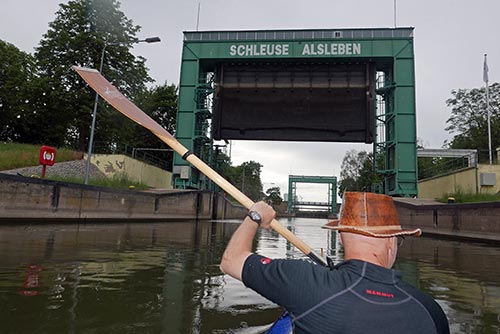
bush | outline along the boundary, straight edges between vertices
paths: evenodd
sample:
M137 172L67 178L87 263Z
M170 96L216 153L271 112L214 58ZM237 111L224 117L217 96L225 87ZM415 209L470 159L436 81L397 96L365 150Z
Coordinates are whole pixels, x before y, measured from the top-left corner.
M152 188L142 183L130 180L127 174L123 173L118 173L109 178L89 178L89 185L100 186L109 188L122 189L127 189L144 190ZM72 183L84 184L84 178L80 178L70 177L72 178L64 177L51 177L47 179Z

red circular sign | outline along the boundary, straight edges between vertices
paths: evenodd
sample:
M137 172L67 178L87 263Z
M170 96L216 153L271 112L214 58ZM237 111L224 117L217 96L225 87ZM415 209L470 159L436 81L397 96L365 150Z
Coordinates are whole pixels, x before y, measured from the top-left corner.
M39 160L40 164L44 165L48 165L50 166L54 165L56 156L56 148L48 146L42 146L40 150Z

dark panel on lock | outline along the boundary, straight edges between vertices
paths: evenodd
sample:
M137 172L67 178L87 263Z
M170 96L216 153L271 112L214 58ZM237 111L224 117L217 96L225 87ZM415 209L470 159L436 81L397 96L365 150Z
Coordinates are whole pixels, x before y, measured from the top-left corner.
M369 63L247 63L226 64L218 65L215 101L215 112L213 120L214 139L301 141L358 142L372 143L374 134L374 72Z

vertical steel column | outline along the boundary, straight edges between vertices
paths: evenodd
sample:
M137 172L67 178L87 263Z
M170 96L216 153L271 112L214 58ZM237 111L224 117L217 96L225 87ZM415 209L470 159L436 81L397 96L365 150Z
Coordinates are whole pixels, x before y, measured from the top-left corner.
M183 51L181 67L181 74L179 86L179 96L176 129L176 139L189 150L194 151L195 125L196 123L194 111L196 107L196 101L195 96L199 73L199 60L193 52L185 45ZM200 184L198 175L200 173L192 167L188 162L182 159L178 154L174 154L174 159L173 184L174 188L199 188ZM188 170L188 179L181 179L181 174L185 174L181 171Z
M287 211L290 213L292 213L294 208L294 203L296 195L295 192L296 192L295 183L294 181L290 180L290 177L289 179L288 190L288 194Z
M417 154L416 117L415 88L413 41L405 41L406 45L401 46L399 53L395 56L393 66L393 74L395 85L393 110L394 116L393 121L390 122L387 130L391 132L389 138L393 138L394 145L389 147L389 162L395 170L395 174L390 176L388 194L395 196L414 196L418 195L417 181L418 176L417 167Z

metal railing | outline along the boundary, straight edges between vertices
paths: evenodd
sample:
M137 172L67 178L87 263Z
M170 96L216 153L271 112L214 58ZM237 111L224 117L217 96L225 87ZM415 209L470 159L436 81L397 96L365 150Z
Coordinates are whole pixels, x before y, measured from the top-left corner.
M413 37L413 27L405 27L403 28L396 28L392 29L388 28L360 29L320 29L316 30L312 29L300 30L273 30L241 31L214 31L192 32L184 32L184 41L196 42L197 41L247 41L270 40L319 40L323 39L327 40L334 39L375 39L398 38L409 38Z
M418 180L425 179L449 173L462 169L469 167L468 159L467 156L457 158L441 158L435 165L418 171Z
M173 159L173 149L144 148L136 148L127 144L120 143L94 142L94 154L123 154L146 163L168 171L172 171Z
M128 145L127 155L133 158L147 163L168 171L172 171L173 151L172 149L145 148L135 148ZM158 154L164 155L162 157L158 156Z
M435 158L434 165L426 168L419 168L418 175L418 179L420 180L438 176L454 172L469 167L477 167L477 163L484 164L489 164L489 150L474 150L478 154L473 157L469 154L458 157L447 157ZM498 155L494 151L492 164L497 165L498 163ZM419 155L419 161L424 158L420 153Z

